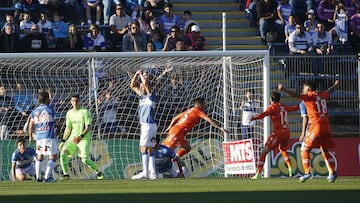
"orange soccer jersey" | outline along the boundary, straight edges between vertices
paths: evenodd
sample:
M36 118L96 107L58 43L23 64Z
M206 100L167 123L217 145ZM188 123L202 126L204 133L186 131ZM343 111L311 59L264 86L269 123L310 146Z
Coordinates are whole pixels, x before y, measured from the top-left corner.
M275 102L270 105L269 106L266 111L262 113L255 117L255 119L260 119L265 117L266 116L270 116L271 120L272 120L273 130L274 131L269 138L266 143L267 148L272 149L272 150L276 148L280 145L281 150L286 150L287 145L290 138L290 132L288 128L287 113L288 112L290 112L295 111L299 109L299 105L293 106L289 106L282 104L279 102Z
M321 146L328 148L333 148L335 145L331 138L331 129L330 124L328 118L328 114L327 110L326 100L329 96L329 92L316 92L314 91L307 94L301 95L301 99L303 100L306 107L308 113L309 121L311 124L308 129L308 133L304 142L305 147L309 149L316 147L317 148Z
M167 137L162 143L162 144L167 146L170 148L174 149L174 148L182 145L187 142L185 139L186 133L190 131L195 125L199 123L200 120L206 116L205 112L203 112L200 108L196 107L187 110L180 114L180 118L177 123L173 126L171 128Z

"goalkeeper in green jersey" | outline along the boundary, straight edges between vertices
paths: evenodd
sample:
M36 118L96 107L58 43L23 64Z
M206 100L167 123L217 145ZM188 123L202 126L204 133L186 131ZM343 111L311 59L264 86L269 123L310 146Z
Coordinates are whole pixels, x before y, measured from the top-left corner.
M89 110L81 106L80 105L80 100L79 95L75 95L71 97L71 103L73 108L68 111L66 115L66 126L62 141L59 146L60 154L60 162L63 172L63 177L58 180L62 180L69 179L69 156L73 156L78 150L80 151L78 156L81 158L82 162L96 173L98 179L105 179L101 171L97 165L90 159L91 135L91 114Z

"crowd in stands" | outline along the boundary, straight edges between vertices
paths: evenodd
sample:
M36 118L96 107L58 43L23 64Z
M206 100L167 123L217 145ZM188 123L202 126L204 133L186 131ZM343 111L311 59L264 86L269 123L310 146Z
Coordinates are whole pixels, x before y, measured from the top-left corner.
M5 23L2 27L0 37L0 52L4 53L25 52L64 51L122 51L126 52L139 51L148 51L205 50L206 46L206 41L204 36L201 32L199 23L191 19L192 12L188 10L184 11L182 17L175 15L173 5L167 0L88 0L84 1L80 0L15 0L8 5L13 6L5 16ZM147 48L149 44L155 48Z
M330 53L328 49L324 45L328 44L330 47L333 43L344 44L350 44L354 53L360 52L360 0L240 0L240 8L245 8L251 19L250 25L258 28L262 40L262 44L277 43L286 43L289 45L290 53L302 54L306 53Z

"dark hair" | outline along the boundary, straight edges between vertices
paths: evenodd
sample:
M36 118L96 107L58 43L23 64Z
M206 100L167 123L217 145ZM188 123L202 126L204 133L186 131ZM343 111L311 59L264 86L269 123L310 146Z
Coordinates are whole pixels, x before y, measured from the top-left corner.
M187 14L191 16L192 14L190 10L185 10L183 13L184 15Z
M314 81L306 81L305 80L304 85L309 86L309 87L311 90L315 90L316 85Z
M197 104L205 103L205 98L201 97L197 97L199 98L194 99L194 103Z
M49 100L49 93L47 91L41 90L38 92L38 97L39 103L45 103L48 98Z
M25 139L24 138L20 138L16 141L16 145L17 147L18 143L22 143L25 144Z
M80 96L77 94L73 95L72 94L71 98L75 98L80 99Z
M278 92L272 92L271 95L271 100L274 102L279 102L280 100L280 93Z
M164 8L170 7L168 8L173 8L173 5L172 4L168 2L169 3L165 3L164 6Z

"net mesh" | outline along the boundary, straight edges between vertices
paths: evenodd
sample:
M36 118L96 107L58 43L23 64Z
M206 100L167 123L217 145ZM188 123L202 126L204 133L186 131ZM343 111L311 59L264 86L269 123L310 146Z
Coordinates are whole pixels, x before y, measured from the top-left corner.
M26 125L29 113L37 104L37 91L42 88L51 92L52 99L51 104L55 107L61 123L61 137L65 127L65 114L71 108L70 99L71 95L79 94L82 106L89 108L92 114L92 129L93 139L91 153L91 157L104 172L107 178L128 178L141 170L141 160L139 148L140 127L137 116L138 100L135 94L130 88L131 77L137 70L142 69L149 72L152 89L157 94L156 118L158 125L158 134L163 140L166 136L165 130L169 125L173 117L193 105L193 100L198 97L204 97L207 102L207 115L223 126L225 114L227 122L226 126L231 132L227 137L220 131L205 121L201 121L186 137L192 147L191 151L182 158L184 164L190 177L201 177L205 176L224 177L223 155L221 144L224 139L228 141L242 139L240 130L242 117L239 107L248 89L254 89L255 95L260 100L260 105L255 111L261 112L263 105L263 76L264 56L233 55L229 56L219 52L219 56L198 56L189 54L188 56L164 56L160 54L152 56L133 55L129 58L119 52L119 56L110 57L95 53L88 56L72 58L60 57L44 57L40 54L37 58L0 58L1 85L6 89L6 94L11 100L2 99L2 104L11 106L6 110L1 110L1 125L3 129L1 134L2 162L1 179L10 179L11 159L11 154L15 149L15 141L21 137L27 138ZM96 176L91 171L83 165L78 157L74 156L70 161L71 174L72 178L91 178ZM263 128L263 120L259 122L251 137L262 140ZM61 173L61 168L57 160L54 176L58 177Z

